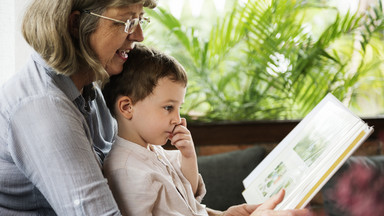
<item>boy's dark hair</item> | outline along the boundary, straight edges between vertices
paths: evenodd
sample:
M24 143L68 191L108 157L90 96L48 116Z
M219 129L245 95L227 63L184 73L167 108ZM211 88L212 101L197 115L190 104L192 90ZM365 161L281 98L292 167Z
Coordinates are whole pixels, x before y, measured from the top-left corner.
M104 86L102 91L107 105L113 117L117 117L114 108L116 101L119 96L129 96L131 99L133 104L144 99L153 92L153 90L157 84L159 79L166 77L170 78L172 81L181 83L187 86L187 76L185 71L181 64L174 58L152 48L137 44L134 49L129 52L127 61L125 62L123 70L120 74L111 76L108 82Z

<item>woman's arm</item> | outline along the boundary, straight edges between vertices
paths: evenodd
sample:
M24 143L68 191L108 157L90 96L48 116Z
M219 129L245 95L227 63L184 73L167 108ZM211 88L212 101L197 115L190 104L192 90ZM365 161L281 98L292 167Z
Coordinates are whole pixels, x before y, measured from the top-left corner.
M47 200L58 215L120 215L119 211L101 171L100 165L93 150L91 134L87 127L87 123L82 115L72 102L63 98L44 95L22 101L19 107L12 116L11 125L11 135L14 139L13 144L9 146L11 154L15 163L24 174L39 190Z

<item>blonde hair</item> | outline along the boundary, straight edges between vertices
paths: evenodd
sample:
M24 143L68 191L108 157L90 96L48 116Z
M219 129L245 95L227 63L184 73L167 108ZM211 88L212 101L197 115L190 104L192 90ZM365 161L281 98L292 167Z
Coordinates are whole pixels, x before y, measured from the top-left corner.
M80 16L79 27L79 37L77 40L70 35L68 23L70 14L74 11L81 11L85 9L94 11L102 14L107 8L128 6L134 4L143 3L143 7L154 8L157 4L157 0L34 0L27 9L22 24L22 33L26 41L35 51L39 53L49 66L55 69L57 73L69 76L79 71L79 67L90 67L94 74L90 75L96 79L102 81L106 79L108 75L105 69L101 64L90 46L89 39L90 35L96 30L99 18L94 16Z

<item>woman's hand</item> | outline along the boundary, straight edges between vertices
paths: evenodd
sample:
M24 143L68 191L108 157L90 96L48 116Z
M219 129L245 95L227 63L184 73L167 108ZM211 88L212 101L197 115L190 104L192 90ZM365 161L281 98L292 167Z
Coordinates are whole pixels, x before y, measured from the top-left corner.
M238 205L232 206L226 211L222 214L220 215L227 216L250 216L252 212L253 212L261 205L254 205L244 204L240 204L242 205Z
M252 216L308 216L312 215L310 211L308 209L292 210L281 210L277 211L273 210L283 199L285 194L285 190L281 190L280 192L272 197L264 203L257 208L251 215Z
M312 216L311 212L307 209L293 210L272 210L283 200L285 193L284 189L280 191L280 192L272 197L264 203L260 205L250 205L244 204L230 207L227 211L225 211L223 215L226 216Z

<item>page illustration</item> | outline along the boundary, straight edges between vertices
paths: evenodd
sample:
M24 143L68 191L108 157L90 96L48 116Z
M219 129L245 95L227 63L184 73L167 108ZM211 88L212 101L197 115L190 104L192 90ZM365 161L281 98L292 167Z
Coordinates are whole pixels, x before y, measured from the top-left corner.
M269 197L277 193L280 189L285 188L286 188L291 184L292 180L292 179L283 174L287 174L287 168L286 166L282 161L264 180L260 185L259 183L259 189L264 197Z
M320 137L313 136L307 135L300 141L299 142L293 149L297 154L305 163L308 167L312 167L310 166L317 160L327 147L327 143Z

